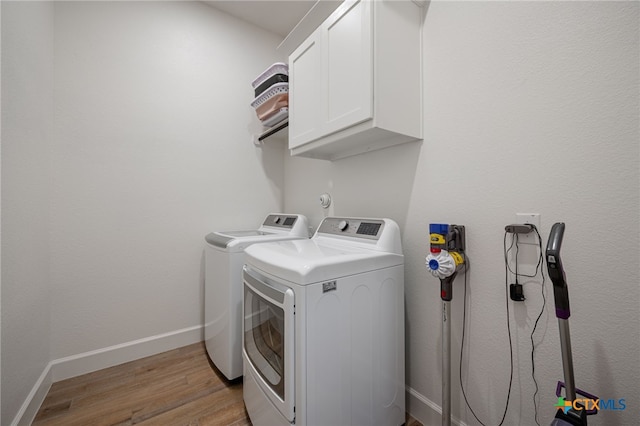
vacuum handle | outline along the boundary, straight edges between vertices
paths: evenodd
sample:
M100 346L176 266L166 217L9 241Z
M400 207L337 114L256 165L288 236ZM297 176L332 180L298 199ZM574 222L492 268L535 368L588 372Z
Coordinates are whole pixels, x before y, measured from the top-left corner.
M441 287L441 299L444 301L452 301L452 284L458 272L454 272L451 276L440 279Z
M562 319L568 319L570 315L569 297L565 273L562 264L560 253L565 226L565 223L555 223L551 230L546 249L546 256L548 272L550 278L553 284L554 292L554 298L556 309L556 317Z

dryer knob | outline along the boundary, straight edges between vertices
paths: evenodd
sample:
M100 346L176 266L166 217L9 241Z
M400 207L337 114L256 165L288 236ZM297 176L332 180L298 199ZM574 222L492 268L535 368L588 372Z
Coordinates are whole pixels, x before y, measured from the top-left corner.
M338 227L340 231L345 231L348 227L349 224L348 221L344 220L342 220L338 223Z
M281 220L282 219L278 216L274 217L273 221L275 224L279 224Z

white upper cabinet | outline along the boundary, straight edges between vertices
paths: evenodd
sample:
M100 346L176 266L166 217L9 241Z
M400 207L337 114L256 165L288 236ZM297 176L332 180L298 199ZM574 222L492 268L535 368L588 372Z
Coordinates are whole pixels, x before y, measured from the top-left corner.
M318 83L320 79L321 71L320 67L321 57L319 38L320 33L316 32L303 42L299 47L289 58L289 141L309 141L318 138L321 133L321 124L318 119L321 110L320 105L321 89ZM292 85L291 77L294 72L301 77L297 82L295 91L291 91ZM296 110L296 126L291 127L291 118L294 105Z
M314 31L289 57L290 89L290 115L289 146L291 154L333 160L405 142L421 139L421 53L420 32L421 8L411 1L347 0Z
M323 93L327 98L320 103L326 107L322 121L325 125L323 133L331 133L365 120L372 118L372 38L371 31L372 27L371 4L365 1L360 0L346 3L326 21L320 33L323 54L321 62L322 73L321 78L325 79L327 83Z

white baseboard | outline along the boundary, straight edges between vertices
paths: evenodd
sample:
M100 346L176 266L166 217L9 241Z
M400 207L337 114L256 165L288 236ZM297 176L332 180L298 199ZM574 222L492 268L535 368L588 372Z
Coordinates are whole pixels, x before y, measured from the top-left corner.
M145 338L113 346L53 360L46 367L11 424L12 426L27 425L32 423L53 382L59 381L142 358L199 342L203 340L203 326L199 325L179 330Z
M438 426L442 424L442 408L440 406L421 394L411 387L407 387L407 404L406 411L413 417L425 426ZM466 424L456 417L452 416L451 423L460 426L467 426Z
M174 331L96 350L62 358L52 361L52 370L54 382L88 373L138 359L202 341L203 337L203 329L202 324L180 330Z
M26 425L30 425L33 421L52 384L51 363L49 363L45 368L33 387L11 424L11 426Z

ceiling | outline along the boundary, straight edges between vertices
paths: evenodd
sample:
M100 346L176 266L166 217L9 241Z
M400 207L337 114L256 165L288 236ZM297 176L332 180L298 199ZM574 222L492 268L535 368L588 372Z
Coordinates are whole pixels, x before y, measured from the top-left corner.
M208 0L204 2L222 11L269 31L279 35L285 37L314 5L317 0Z

